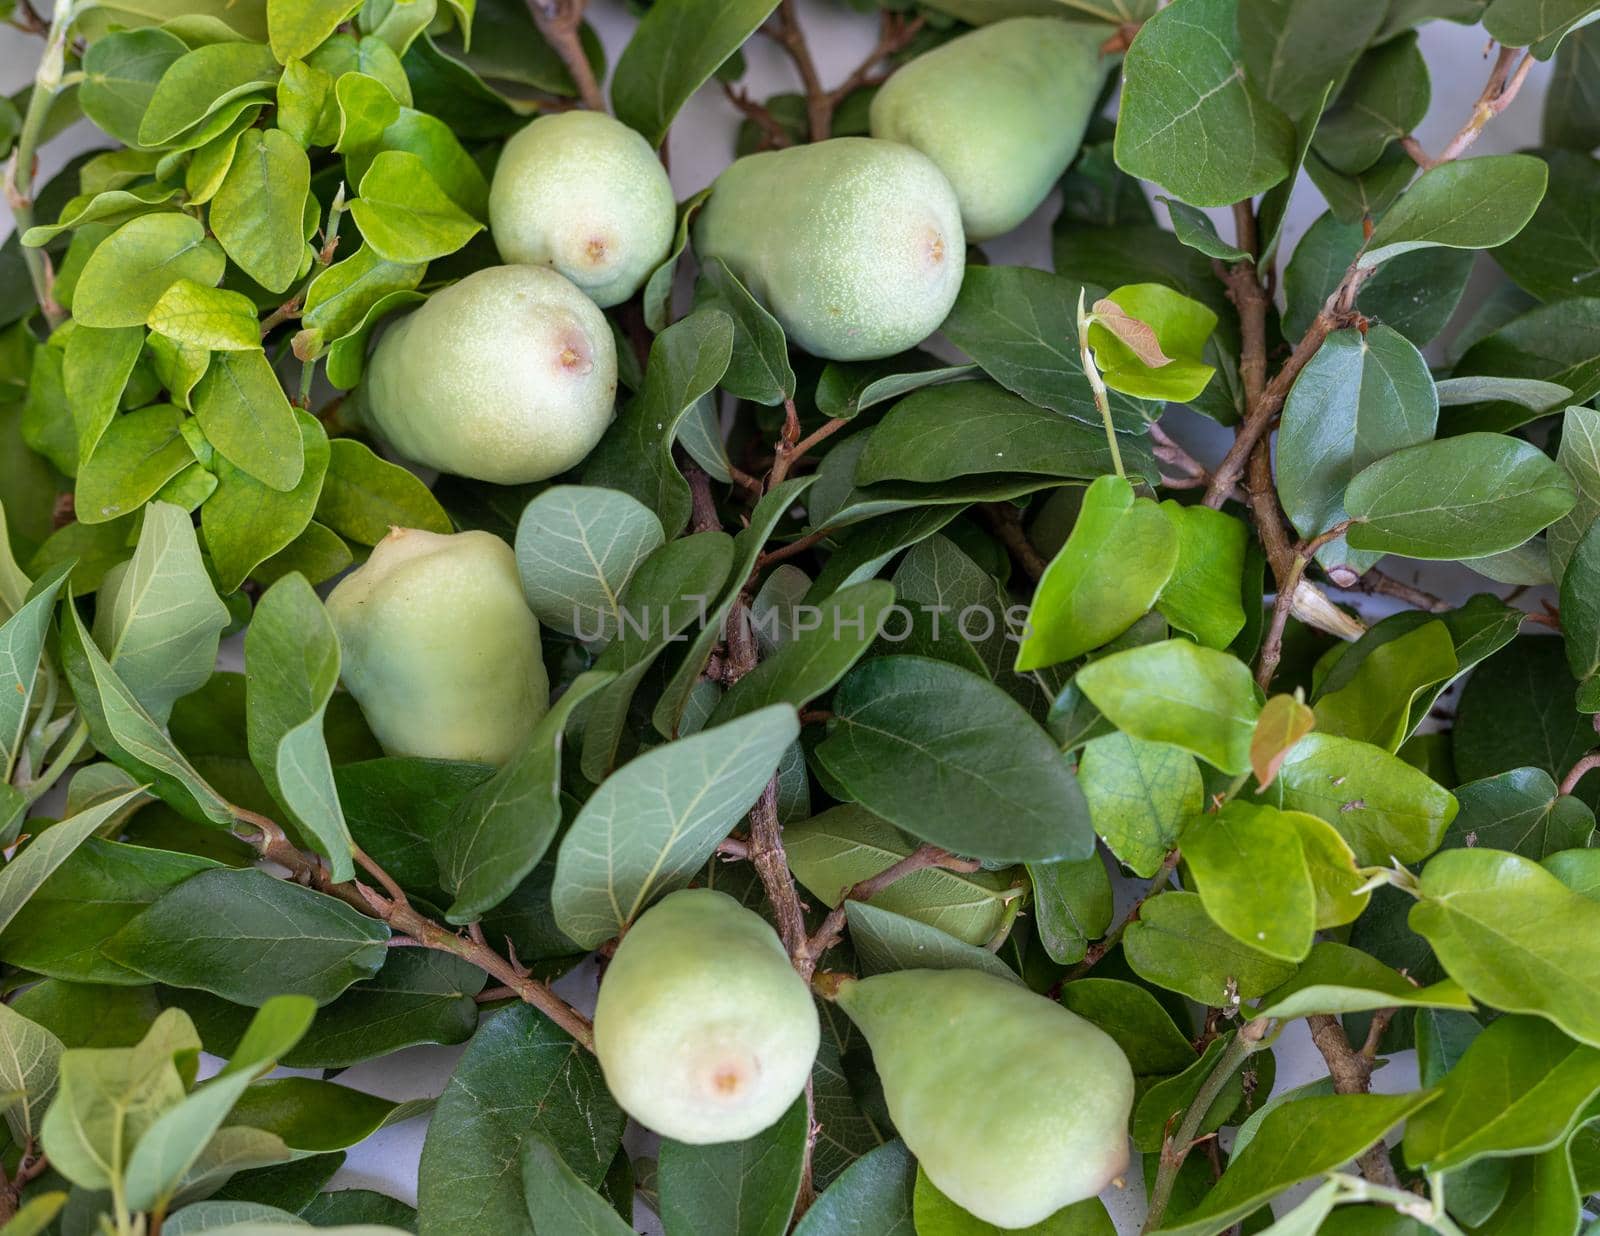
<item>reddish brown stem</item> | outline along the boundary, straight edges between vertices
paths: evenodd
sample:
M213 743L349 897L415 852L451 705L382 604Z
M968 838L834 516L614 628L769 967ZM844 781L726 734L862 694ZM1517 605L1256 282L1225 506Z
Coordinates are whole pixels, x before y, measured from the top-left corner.
M1600 767L1600 748L1586 754L1577 761L1562 779L1559 788L1560 793L1564 795L1572 794L1583 777L1589 772Z
M1376 1054L1376 1044L1396 1010L1386 1009L1381 1023L1376 1015L1367 1042L1372 1048L1370 1055L1366 1049L1357 1050L1352 1047L1337 1017L1325 1014L1312 1015L1306 1019L1314 1043L1326 1063L1337 1094L1347 1095L1367 1093ZM1381 1139L1359 1156L1357 1162L1361 1175L1371 1183L1398 1189L1399 1184L1390 1161L1386 1144Z
M528 0L528 8L540 33L561 58L577 88L584 105L587 109L604 112L608 109L583 47L581 37L582 19L588 0Z
M1501 47L1488 81L1475 104L1472 114L1436 157L1430 158L1414 137L1408 136L1401 140L1402 147L1422 169L1427 170L1458 158L1475 142L1489 122L1505 110L1517 96L1526 80L1534 62L1532 54L1516 47Z
M786 421L782 438L775 448L774 462L767 481L767 489L772 489L782 482L796 463L816 446L827 439L850 423L849 419L833 418L808 435L800 438L798 418L792 400L786 400Z
M980 503L974 509L998 536L1012 558L1032 581L1037 582L1049 565L1029 541L1016 508L1007 503Z

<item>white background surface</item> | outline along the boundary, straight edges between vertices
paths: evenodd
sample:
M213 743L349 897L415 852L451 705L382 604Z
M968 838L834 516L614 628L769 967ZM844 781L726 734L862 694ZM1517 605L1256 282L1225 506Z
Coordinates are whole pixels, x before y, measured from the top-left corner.
M1432 72L1432 107L1416 133L1425 148L1437 152L1467 117L1491 66L1483 30L1436 22L1422 28L1421 45ZM707 185L730 159L740 116L714 84L703 89L682 109L671 136L671 177L679 200ZM421 1119L381 1132L353 1150L331 1187L371 1187L414 1203L417 1162L426 1126ZM875 44L876 20L825 0L801 0L802 20L823 82L830 86L844 79ZM338 1081L392 1099L432 1097L441 1092L461 1048L415 1048L344 1071ZM1491 124L1472 153L1501 153L1536 144L1548 65L1537 65L1513 107ZM991 263L1050 266L1049 223L1058 209L1054 195L1019 230L984 246ZM745 84L756 99L799 88L790 63L772 42L756 37L744 48L749 70ZM1278 1046L1277 1091L1292 1088L1325 1075L1324 1066L1300 1020L1286 1030ZM40 41L0 25L0 88L9 94L30 81ZM619 0L594 0L589 15L614 65L634 24ZM1309 179L1302 176L1291 205L1282 251L1287 255L1324 207ZM1122 1233L1137 1232L1144 1209L1136 1162L1124 1190L1110 1190L1103 1196ZM72 155L101 143L95 130L83 123L46 148L40 178L46 179ZM1492 585L1460 569L1423 575L1421 583L1441 595L1458 600ZM1408 1052L1396 1057L1372 1079L1374 1091L1398 1092L1416 1088L1415 1055ZM587 965L562 981L563 994L583 1007L592 1007L595 979ZM1191 417L1180 432L1185 442L1221 450L1222 430ZM1232 235L1226 211L1212 212L1225 239ZM1382 3L1386 0L1350 0L1351 5ZM641 1208L639 1227L649 1218Z

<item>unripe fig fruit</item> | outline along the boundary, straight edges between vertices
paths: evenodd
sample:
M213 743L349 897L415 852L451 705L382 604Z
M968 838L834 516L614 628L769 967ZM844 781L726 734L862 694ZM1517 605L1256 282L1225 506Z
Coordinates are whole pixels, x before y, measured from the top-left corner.
M1066 1205L1096 1195L1127 1167L1128 1120L1134 1096L1134 1076L1119 1046L1098 1028L1047 998L998 976L963 970L904 970L860 979L834 979L837 1002L868 1039L893 1123L929 1178L950 1199L980 1219L1003 1228L1022 1228L1039 1222Z
M662 1136L694 1145L747 1139L776 1122L804 1090L820 1041L819 1018L807 985L797 974L775 932L762 918L722 892L690 888L670 894L644 914L625 935L603 978L594 1017L595 1050L611 1094L629 1115Z
M340 642L343 680L387 754L502 764L520 749L548 708L549 686L541 652L538 623L524 599L513 552L500 538L479 530L447 535L395 527L364 563L336 586L325 603Z
M491 232L505 261L553 267L604 308L620 303L635 293L669 252L676 224L676 207L670 181L654 150L636 131L607 115L584 109L540 116L507 141L495 172L488 204Z
M965 241L955 194L932 160L907 146L865 138L841 138L741 157L720 175L695 225L695 249L702 258L719 257L782 324L791 342L816 356L836 360L878 359L909 348L933 333L944 320L961 286L965 261Z
M560 274L541 266L514 265L481 269L439 292L385 333L369 363L364 402L372 423L399 453L414 461L453 474L503 484L523 483L547 478L572 468L594 448L611 420L616 388L616 350L608 324L596 304Z
M954 39L899 68L874 97L869 111L872 137L908 144L929 155L955 189L967 238L981 241L1012 230L1037 208L1075 156L1113 59L1099 53L1109 28L1045 17L1020 17L997 22Z

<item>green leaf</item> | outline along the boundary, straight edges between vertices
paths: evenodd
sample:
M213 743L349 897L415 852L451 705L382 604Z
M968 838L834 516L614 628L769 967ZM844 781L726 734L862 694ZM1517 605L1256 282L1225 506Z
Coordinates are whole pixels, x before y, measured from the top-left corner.
M1433 246L1467 249L1493 248L1517 235L1533 215L1545 191L1547 170L1543 161L1530 155L1499 155L1455 160L1427 170L1378 223L1357 263L1363 270L1409 250Z
M1563 39L1556 54L1544 101L1542 136L1547 145L1588 152L1600 145L1600 60L1600 31L1580 26Z
M1594 813L1582 800L1561 793L1551 775L1540 768L1518 768L1458 786L1455 792L1461 808L1450 827L1449 836L1457 844L1514 852L1537 862L1561 851L1588 847L1595 827Z
M314 275L307 291L301 322L302 329L296 337L297 352L312 354L358 331L378 305L398 292L409 292L418 286L425 269L425 264L391 262L379 256L371 247L363 245L349 257L324 268Z
M1407 1165L1438 1171L1464 1166L1486 1156L1503 1156L1541 1151L1561 1143L1600 1089L1600 1050L1573 1042L1549 1023L1536 1018L1510 1016L1496 1019L1467 1046L1465 1053L1443 1078L1438 1100L1408 1122L1404 1143Z
M1458 984L1449 980L1420 988L1369 954L1343 944L1326 941L1316 943L1294 977L1265 996L1254 1015L1284 1020L1318 1014L1346 1014L1388 1007L1434 1008L1472 1012L1472 1002Z
M1412 31L1368 50L1356 63L1332 105L1319 121L1312 145L1320 157L1338 172L1355 175L1370 169L1392 142L1407 137L1426 114L1431 96L1428 67Z
M1600 323L1600 297L1576 297L1529 309L1472 345L1457 364L1458 372L1551 382L1570 388L1572 403L1588 402L1600 388L1600 345L1596 341L1596 325ZM1516 425L1529 418L1520 413ZM1460 413L1452 419L1463 420Z
M306 412L295 412L304 464L298 483L286 493L265 484L222 458L217 463L218 488L201 509L201 527L223 591L233 591L261 564L294 541L310 523L328 464L330 446L321 425Z
M781 325L752 295L720 259L712 257L703 265L696 291L696 306L708 305L728 314L735 326L735 344L729 367L719 385L737 397L768 405L780 404L795 393L796 379L789 362L787 342Z
M1168 1126L1193 1105L1200 1089L1219 1064L1219 1057L1233 1039L1233 1032L1225 1030L1207 1044L1203 1053L1178 1075L1156 1081L1139 1095L1130 1126L1134 1148L1146 1154L1158 1153L1168 1133ZM1275 1077L1275 1058L1265 1052L1255 1061L1253 1087L1247 1097L1242 1070L1232 1072L1204 1112L1196 1135L1212 1134L1225 1125L1242 1123L1242 1117L1235 1116L1242 1106L1247 1113L1252 1109L1260 1109Z
M1574 406L1566 409L1563 415L1557 462L1572 481L1577 497L1575 506L1549 526L1547 537L1551 570L1557 584L1564 577L1567 567L1581 540L1600 514L1600 410Z
M47 1231L68 1200L69 1195L61 1190L35 1194L20 1206L4 1230L7 1236L39 1236Z
M1220 649L1228 648L1244 627L1246 619L1242 599L1249 530L1240 519L1202 505L1185 506L1169 498L1160 507L1177 532L1178 560L1156 603L1156 609L1173 626L1192 635L1204 646Z
M291 491L300 483L307 466L301 432L295 413L264 354L258 351L216 353L191 394L196 419L207 440L230 464L276 491Z
M96 327L142 326L168 287L185 278L205 286L215 286L222 277L226 261L223 251L198 220L177 212L142 215L121 225L94 249L83 269L71 299L74 318L81 325Z
M1276 481L1285 512L1303 538L1315 537L1347 519L1346 491L1354 477L1368 466L1401 449L1431 440L1438 420L1438 400L1426 360L1412 343L1390 327L1378 325L1363 333L1352 328L1331 333L1301 373L1285 402L1278 440ZM1343 566L1359 574L1375 565L1380 554L1352 551L1340 537L1321 548L1316 556L1326 567Z
M1263 96L1292 118L1320 115L1329 85L1341 82L1362 51L1372 43L1388 11L1377 6L1352 7L1337 0L1240 0L1238 7L1238 30L1241 58L1250 77Z
M582 473L585 484L620 490L643 503L659 517L667 536L676 536L688 521L691 507L689 488L671 457L679 423L698 399L716 386L730 363L734 333L732 320L719 311L703 308L667 328L652 342L643 390L627 404L588 459Z
M1251 260L1251 254L1222 240L1210 218L1202 211L1175 199L1157 195L1157 199L1167 205L1174 234L1183 244L1211 258L1226 262L1241 262ZM1241 22L1241 32L1247 27Z
M0 1097L0 1105L13 1142L24 1146L36 1140L39 1123L56 1089L59 1058L64 1050L62 1042L52 1033L6 1005L0 1004Z
M1082 861L1027 865L1033 893L1033 912L1037 934L1051 960L1060 965L1076 964L1085 958L1090 941L1103 937L1111 924L1114 909L1112 888L1105 864L1097 853Z
M61 564L43 575L28 592L26 601L0 627L0 771L5 775L0 781L7 785L23 752L34 689L57 598L70 570L69 564Z
M851 942L861 969L868 974L911 969L977 969L1015 983L1022 981L997 956L986 948L968 944L924 922L895 913L868 902L845 901L846 918Z
M1331 1095L1300 1098L1271 1109L1247 1147L1234 1156L1223 1176L1198 1206L1154 1229L1163 1236L1216 1236L1291 1185L1336 1169L1378 1141L1389 1129L1434 1098L1434 1091L1396 1095Z
M988 1223L965 1211L938 1190L922 1169L918 1168L914 1189L914 1213L917 1236L994 1236L1007 1230ZM1021 1230L1027 1236L1115 1236L1116 1229L1104 1205L1095 1197L1062 1208L1038 1223Z
M1152 608L1176 566L1179 549L1178 531L1163 509L1149 498L1137 498L1130 483L1121 476L1102 476L1088 487L1071 533L1038 582L1016 659L1018 672L1054 665L1106 644Z
M895 404L869 434L852 478L857 486L889 481L932 482L993 473L1016 473L1089 480L1109 473L1113 466L1103 428L1058 415L986 381L964 381L919 389ZM1134 439L1124 439L1125 467L1153 480L1155 462Z
M1136 874L1149 879L1176 842L1186 820L1203 809L1204 785L1195 758L1179 746L1112 733L1086 743L1079 762L1078 775L1096 832L1102 837L1115 856Z
M826 907L837 907L854 885L893 866L916 848L915 843L889 823L854 804L840 804L812 818L784 826L785 850L793 876ZM923 922L974 946L987 945L1011 919L1011 905L1021 893L1005 873L985 872L963 873L928 867L900 879L873 897L874 906Z
M612 106L618 118L645 136L655 146L662 145L674 116L687 100L760 27L776 7L776 0L664 0L647 11L617 62L611 90Z
M1179 0L1145 22L1123 62L1123 92L1115 143L1116 163L1129 175L1156 182L1174 196L1193 206L1220 206L1261 193L1287 177L1295 161L1296 137L1292 121L1261 95L1242 69L1235 0Z
M1578 1041L1600 1046L1600 943L1600 903L1572 891L1537 863L1510 853L1481 849L1459 849L1439 853L1424 868L1419 885L1421 900L1409 911L1409 927L1428 940L1447 972L1480 1001L1502 1010L1544 1016Z
M139 145L164 146L173 143L228 105L256 96L266 96L278 78L279 68L267 47L251 41L226 41L200 46L178 58L170 65L157 84L139 125Z
M798 1196L809 1128L807 1102L801 1096L775 1124L748 1140L699 1147L664 1139L659 1155L658 1182L662 1223L669 1236L693 1236L711 1231L728 1236L784 1236Z
M1521 637L1482 664L1468 680L1458 703L1456 726L1452 734L1452 757L1462 780L1475 780L1520 767L1540 768L1553 777L1562 777L1596 741L1592 717L1578 712L1574 705L1576 687L1561 642L1535 636Z
M932 357L920 352L913 352L875 362L828 362L818 380L815 395L818 410L828 416L849 419L878 404L901 398L925 387L966 378L976 373L976 365L936 366Z
M527 1199L527 1213L536 1236L542 1229L554 1236L631 1236L634 1230L599 1193L584 1183L540 1133L532 1131L521 1140L521 1184Z
M689 242L690 229L694 216L710 195L711 187L707 186L678 205L676 229L671 249L664 260L649 276L642 293L642 306L646 323L653 332L660 333L672 322L672 293L678 263Z
M1107 387L1137 397L1188 403L1199 398L1216 370L1201 359L1219 319L1209 308L1160 283L1138 283L1117 288L1095 306L1087 333L1097 366ZM1138 353L1128 342L1127 331L1151 341L1142 328L1148 328L1163 359L1156 363Z
M1077 673L1075 684L1117 727L1133 737L1153 742L1169 742L1200 757L1223 771L1237 774L1249 768L1249 746L1259 708L1254 684L1246 665L1229 655L1177 638L1109 655L1090 663Z
M160 491L166 483L194 461L194 455L181 430L183 412L169 404L158 404L116 417L109 423L91 458L81 467L75 498L83 507L78 519L89 524L105 523L134 512Z
M137 326L106 329L98 329L77 324L68 336L62 362L63 389L77 433L79 471L90 460L104 433L115 417L145 341L145 331Z
M82 56L84 79L78 87L78 102L85 115L108 134L128 146L137 146L140 125L157 85L168 68L189 50L182 39L158 27L117 31L93 41Z
M361 178L358 196L348 208L368 246L381 257L396 263L423 263L456 252L484 228L446 194L417 155L401 151L381 151Z
M316 1006L303 996L274 996L259 1009L240 1045L221 1073L158 1117L140 1137L128 1161L125 1184L128 1205L143 1211L165 1204L199 1158L251 1081L276 1067L277 1059L290 1049L310 1025Z
M731 686L719 701L710 719L715 724L782 701L799 708L829 691L872 646L895 599L894 589L882 580L871 580L838 591L809 613L796 613L793 638Z
M635 569L665 542L659 518L638 500L615 489L558 484L542 491L524 510L517 527L516 546L518 569L529 605L542 624L565 634L581 634L585 640L609 643L621 630L620 598Z
M306 251L304 213L310 189L310 165L306 153L291 136L279 129L250 129L240 136L230 168L213 198L208 216L214 235L232 261L268 292L285 292L301 270Z
M255 307L248 297L236 292L204 286L189 280L180 280L166 289L147 318L147 326L178 343L207 350L254 351L262 346Z
M1346 491L1345 504L1355 522L1347 535L1353 547L1429 559L1480 556L1514 548L1572 509L1576 500L1572 484L1563 471L1538 448L1507 435L1472 433L1402 449L1359 472Z
M423 1146L417 1186L420 1228L433 1231L478 1230L511 1236L533 1232L525 1199L519 1147L530 1132L548 1141L583 1184L598 1185L619 1146L625 1118L609 1095L596 1059L530 1007L518 1005L491 1014L461 1057L434 1111Z
M1158 998L1148 989L1130 981L1089 977L1063 984L1060 997L1063 1005L1096 1025L1114 1039L1126 1056L1137 1078L1180 1073L1192 1066L1197 1056L1186 1032L1180 1030Z
M1181 845L1198 893L1208 916L1234 938L1267 955L1296 963L1309 954L1316 926L1316 899L1300 836L1276 808L1231 799L1220 811L1195 817L1182 832Z
M377 1131L427 1112L433 1106L430 1098L397 1103L323 1080L303 1077L282 1077L257 1081L244 1091L229 1123L262 1129L281 1138L291 1150L309 1153L328 1153L358 1144Z
M1600 521L1596 521L1579 542L1562 578L1560 596L1563 635L1569 664L1579 682L1577 705L1579 711L1587 713L1600 712Z
M336 32L339 26L353 16L361 6L351 0L266 0L266 19L272 52L279 62L287 64L291 60L305 57Z
M863 806L919 838L961 853L998 861L1045 861L1086 858L1093 850L1093 834L1082 792L1052 740L1013 699L986 679L943 662L917 657L894 656L871 659L853 670L835 692L827 737L816 749L817 760Z
M289 574L265 591L256 606L244 640L247 681L248 739L251 760L271 793L306 837L327 858L331 878L337 883L354 879L353 846L334 783L332 765L323 732L324 714L339 678L340 652L337 636L319 598L302 575Z
M1102 420L1083 370L1077 342L1077 310L1080 293L1097 300L1100 291L1063 277L1027 267L973 266L967 269L959 295L941 331L993 379L1030 402L1080 421L1103 432ZM1159 415L1160 406L1113 392L1109 399L1114 424L1121 431L1142 433L1147 422Z
M1556 300L1595 290L1600 273L1600 210L1595 201L1600 192L1600 163L1585 154L1556 150L1544 154L1550 173L1550 186L1532 219L1517 237L1495 250L1494 258L1519 286L1543 300Z
M451 923L471 923L505 900L527 876L545 853L563 820L560 796L563 732L574 709L612 678L604 672L591 671L575 679L540 722L523 749L494 776L462 797L447 826L434 837L441 884L456 896L444 916Z
M916 1176L915 1162L899 1140L886 1143L859 1158L814 1202L794 1230L794 1236L893 1236L916 1236L913 1224L913 1187Z
M1310 813L1333 825L1353 849L1359 865L1385 865L1395 858L1407 863L1417 862L1435 851L1458 808L1454 797L1406 762L1370 744L1342 737L1314 732L1305 736L1287 753L1270 793L1283 808Z
M1507 46L1525 46L1559 38L1563 32L1593 11L1592 0L1492 0L1483 15L1483 24L1492 37ZM1554 49L1554 42L1533 50L1538 57L1546 60Z
M165 894L106 943L109 957L156 981L179 987L199 988L241 1004L259 1006L276 994L308 995L320 1005L329 1003L352 983L375 974L385 957L389 930L336 899L272 877L259 870L221 868L200 873Z
M563 931L582 946L591 949L626 928L651 901L689 881L769 782L783 752L799 733L794 708L778 705L644 753L605 780L585 805L562 840L557 859L553 897L554 918Z
M317 519L341 535L364 545L376 545L394 527L405 527L445 534L451 532L451 522L425 484L413 473L376 455L370 447L354 439L341 437L331 440L328 468L317 502Z
M1394 752L1410 733L1415 700L1429 688L1444 683L1456 675L1459 668L1448 626L1434 619L1373 648L1339 689L1321 693L1314 704L1317 730L1359 740Z
M216 594L200 554L197 537L188 513L167 502L151 502L146 506L137 548L114 587L102 586L93 635L122 682L153 719L165 724L177 700L202 686L214 672L220 633L230 622L228 611Z
M1139 919L1129 924L1123 936L1123 949L1130 968L1142 978L1161 987L1181 993L1204 1005L1224 1005L1233 990L1240 999L1254 999L1290 979L1295 967L1236 940L1211 920L1196 893L1164 892L1144 903Z
M187 1016L175 1009L164 1012L135 1047L112 1049L73 1049L60 1057L60 1090L43 1123L41 1145L55 1170L83 1189L103 1190L120 1183L129 1158L140 1139L162 1115L182 1102L198 1061L200 1043Z

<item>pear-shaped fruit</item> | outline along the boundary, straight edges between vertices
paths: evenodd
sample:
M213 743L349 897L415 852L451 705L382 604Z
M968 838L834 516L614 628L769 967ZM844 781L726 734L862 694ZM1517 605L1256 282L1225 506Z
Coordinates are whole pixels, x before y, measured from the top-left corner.
M593 449L611 420L616 388L616 356L612 333L597 305L568 280L544 266L513 265L481 269L440 292L385 333L371 359L364 388L365 406L373 424L397 451L413 461L454 474L506 485L544 479L573 467Z
M806 1087L821 1037L815 1003L770 925L727 895L707 888L673 892L644 914L623 937L601 985L594 1018L595 1050L609 1088L621 1107L647 1128L682 1143L703 1144L747 1139L776 1122Z
M1113 58L1099 53L1109 28L1046 17L1018 17L988 25L947 42L896 70L873 99L869 112L872 137L906 143L926 153L938 166L955 189L967 238L981 241L1010 231L1036 209L1076 155Z
M668 253L677 220L671 183L653 148L636 131L605 114L585 109L539 116L508 141L496 167L488 205L492 235L506 261L554 267L604 308L620 303L635 293Z
M1125 1169L1128 1159L1128 1120L1134 1096L1134 1077L1121 1049L1105 1033L1057 1003L996 975L964 970L904 970L838 983L836 999L868 1040L894 1125L930 1180L953 1201L977 1217L1004 1229L1036 1224L1064 1206L1097 1194Z
M343 579L328 597L327 608L340 642L343 680L384 750L390 754L501 764L519 750L548 708L549 686L541 652L538 623L525 602L512 549L496 536L479 530L447 535L396 527L372 552L366 563Z
M959 291L964 271L965 242L955 193L931 160L907 146L865 138L841 138L742 157L720 174L695 226L695 249L703 258L720 257L782 324L790 340L815 356L838 360L879 359L915 345L939 328Z

